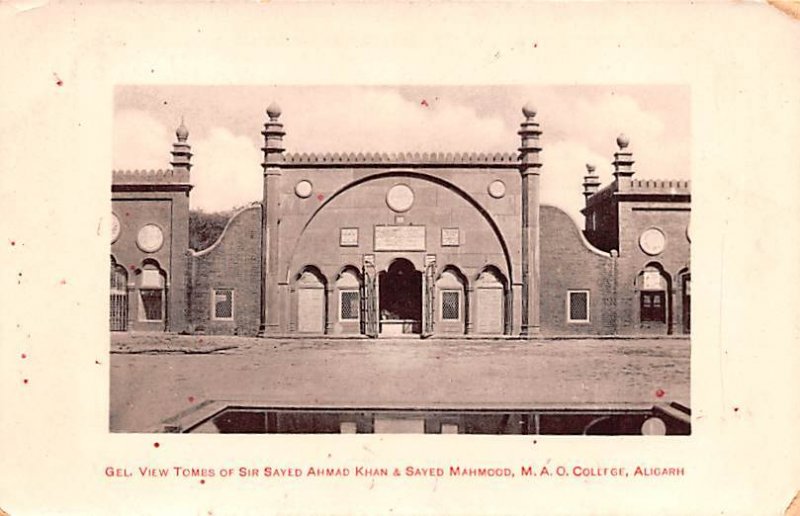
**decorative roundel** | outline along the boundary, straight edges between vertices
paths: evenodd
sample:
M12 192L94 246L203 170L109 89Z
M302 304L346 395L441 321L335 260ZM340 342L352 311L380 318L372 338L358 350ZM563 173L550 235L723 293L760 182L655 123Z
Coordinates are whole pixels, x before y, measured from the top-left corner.
M410 209L414 201L414 192L410 187L404 184L397 184L390 188L386 196L386 202L390 209L396 212L404 212Z
M505 195L506 191L506 187L504 183L499 180L495 180L488 185L488 192L490 196L497 199L501 198Z
M119 237L121 229L120 226L120 222L117 216L112 213L111 222L111 242L114 243Z
M652 256L659 254L664 250L666 243L666 238L662 231L656 228L651 228L644 231L639 238L639 244L643 252Z
M158 251L162 247L164 240L164 236L161 228L154 224L147 224L140 229L137 235L137 246L143 251L150 253Z
M311 195L313 188L312 183L307 180L301 180L296 184L295 188L295 192L298 197L303 198L307 198Z

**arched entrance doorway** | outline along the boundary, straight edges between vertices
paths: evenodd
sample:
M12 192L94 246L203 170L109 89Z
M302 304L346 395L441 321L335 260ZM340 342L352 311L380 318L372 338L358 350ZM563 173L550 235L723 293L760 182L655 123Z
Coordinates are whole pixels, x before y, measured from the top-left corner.
M659 263L651 262L637 275L636 286L638 290L639 304L639 314L640 330L646 333L671 334L673 325L672 286L670 277Z
M380 335L386 335L421 334L422 325L422 272L418 271L411 262L403 258L398 258L391 263L386 271L380 272L378 278L379 291Z

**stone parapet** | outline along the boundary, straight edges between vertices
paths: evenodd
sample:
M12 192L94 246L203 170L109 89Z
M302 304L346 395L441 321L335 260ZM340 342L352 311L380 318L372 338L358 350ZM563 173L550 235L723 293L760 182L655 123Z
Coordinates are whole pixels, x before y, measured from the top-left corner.
M690 194L690 180L670 180L648 179L640 179L638 180L632 180L627 193L671 194Z
M285 155L285 161L282 166L289 167L301 165L327 166L334 167L381 165L382 166L403 166L407 165L420 166L436 166L441 167L456 166L460 167L469 166L491 167L502 166L514 168L519 166L519 156L515 153L444 153L440 152L426 153L360 153L289 153Z
M150 185L173 184L188 184L190 181L189 171L184 169L176 170L172 169L142 170L137 169L133 170L112 170L112 185L129 184L146 184Z

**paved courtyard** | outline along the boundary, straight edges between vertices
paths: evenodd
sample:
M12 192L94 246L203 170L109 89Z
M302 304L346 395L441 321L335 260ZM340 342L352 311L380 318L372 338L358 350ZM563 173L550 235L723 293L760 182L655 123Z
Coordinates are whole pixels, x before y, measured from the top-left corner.
M690 344L688 339L647 339L613 340L598 339L525 341L503 340L327 340L323 339L281 340L234 337L116 334L112 335L110 430L116 432L146 432L158 428L159 423L206 400L231 400L278 404L371 405L444 405L565 404L645 404L675 400L689 406Z

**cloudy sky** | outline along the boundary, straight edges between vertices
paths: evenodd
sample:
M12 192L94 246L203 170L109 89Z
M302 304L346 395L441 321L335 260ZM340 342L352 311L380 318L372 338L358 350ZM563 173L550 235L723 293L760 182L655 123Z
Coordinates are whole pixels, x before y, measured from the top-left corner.
M529 100L537 107L542 133L542 202L559 206L580 222L582 184L586 163L594 163L604 184L610 182L616 135L623 132L630 137L637 179L689 179L690 147L689 88L680 86L401 86L118 86L115 92L114 169L168 168L175 129L184 117L193 154L191 207L215 212L260 199L262 134L266 106L274 100L282 107L287 152L515 152L519 142L517 131L523 118L519 108Z

